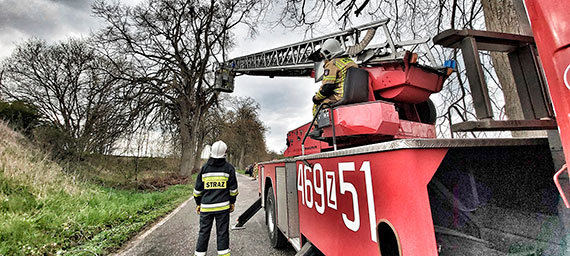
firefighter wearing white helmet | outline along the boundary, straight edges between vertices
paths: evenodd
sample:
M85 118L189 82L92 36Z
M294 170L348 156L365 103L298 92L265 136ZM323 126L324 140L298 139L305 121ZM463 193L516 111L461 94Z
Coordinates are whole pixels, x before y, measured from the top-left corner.
M327 39L323 44L320 50L321 53L326 60L330 60L336 56L340 55L344 52L339 42L335 39Z
M347 70L352 67L357 68L358 66L353 60L347 57L340 57L344 52L339 42L335 39L327 39L323 44L320 50L321 57L325 58L324 69L324 76L322 82L322 84L316 94L313 96L312 100L314 104L313 109L313 116L315 115L319 105L325 103L334 103L340 101L343 96L343 86Z
M229 214L234 211L234 206L238 192L238 186L234 167L225 160L226 155L227 145L222 141L217 141L211 145L210 157L207 162L201 169L196 181L193 195L196 202L196 211L200 216L200 226L199 235L195 252L195 256L202 256L206 255L211 230L214 220L216 221L217 245L217 254L221 256L230 256L229 241Z

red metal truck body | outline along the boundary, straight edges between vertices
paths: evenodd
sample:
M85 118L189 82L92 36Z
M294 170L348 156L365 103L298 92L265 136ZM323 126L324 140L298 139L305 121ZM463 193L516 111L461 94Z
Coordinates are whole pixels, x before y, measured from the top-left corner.
M447 149L408 149L371 154L309 160L310 166L302 161L297 161L297 190L299 213L299 226L301 234L315 245L326 255L366 255L379 255L378 234L377 226L381 223L386 223L394 229L400 245L402 255L437 255L437 249L427 190L427 185L446 153ZM262 180L276 181L276 167L284 166L284 163L262 164ZM273 186L274 194L278 196L275 183Z
M562 231L544 231L542 225L553 220L542 217L556 214L557 194L551 180L551 162L546 139L540 139L411 139L386 142L276 161L261 163L260 182L260 192L266 200L267 191L272 190L276 198L277 225L296 248L309 241L326 255L379 255L382 247L397 248L398 252L392 255L507 255L494 249L520 243L533 236L554 248L561 246L556 238ZM470 168L474 173L473 180L477 183L475 187L461 183ZM464 195L472 192L482 197L472 204L472 199L464 199ZM512 228L516 222L527 223L528 227ZM491 237L499 241L493 245L483 241ZM486 220L474 226L469 218ZM452 197L449 201L441 196L441 192ZM546 239L540 237L541 232L553 237ZM466 205L475 205L472 210L465 210ZM527 176L532 179L521 179L520 175Z
M290 157L302 155L302 141L305 134L309 129L309 122L287 133L287 148L283 154L286 157ZM305 142L305 154L312 154L320 152L332 148L327 143L307 138Z
M370 252L379 252L377 226L383 221L394 228L404 255L437 255L436 243L427 190L427 185L446 153L446 149L407 149L379 153L323 159L309 160L312 168L301 161L297 161L298 191L300 230L304 236L319 248L326 255L347 255L348 251L355 255L374 255Z

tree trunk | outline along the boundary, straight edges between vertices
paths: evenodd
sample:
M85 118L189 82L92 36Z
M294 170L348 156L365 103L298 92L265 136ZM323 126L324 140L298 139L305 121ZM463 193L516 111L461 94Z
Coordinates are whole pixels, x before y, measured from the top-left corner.
M238 161L239 168L243 170L244 168L245 170L245 162L244 164L245 158L245 153L246 149L245 148L241 148L240 150L239 163Z
M484 12L486 28L491 31L520 34L526 34L519 17L513 2L518 0L481 0ZM506 114L510 120L520 120L524 119L522 108L508 59L507 54L505 53L492 52L491 56L498 79L502 87L505 100L505 108ZM512 133L513 137L534 136L545 136L545 131L517 131Z
M190 168L190 172L198 168L199 158L198 149L196 132L192 132L189 146L188 151L189 156L190 154L189 164ZM196 130L191 130L194 131Z
M200 131L195 134L199 134L199 137L196 138L196 145L197 150L194 158L195 168L200 168L203 163L202 164L201 155L202 151L204 148L205 133L204 132L204 126L200 125Z
M196 169L200 167L199 165L200 163L200 156L203 139L202 132L201 133L202 126L200 125L202 121L202 114L200 113L196 113L193 119L193 126L192 146L192 161L191 163L192 169Z
M192 148L193 148L192 141L191 129L188 110L183 109L181 112L179 128L180 132L181 146L181 158L179 174L184 175L190 176L193 167L193 163Z

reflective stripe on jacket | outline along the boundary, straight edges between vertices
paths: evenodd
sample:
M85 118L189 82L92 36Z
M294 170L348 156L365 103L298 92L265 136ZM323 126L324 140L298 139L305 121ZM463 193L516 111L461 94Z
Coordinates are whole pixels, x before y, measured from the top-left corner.
M335 58L330 61L326 62L324 67L325 71L321 86L315 97L318 100L322 100L328 98L333 101L337 101L343 98L343 88L344 82L348 68L355 67L359 67L351 58L346 57L344 58ZM323 86L329 84L335 84L334 94L329 96L323 93Z
M196 181L193 194L197 205L201 205L201 212L214 212L227 210L230 208L230 204L234 204L238 193L238 185L234 167L223 159L210 158L206 164L201 169Z

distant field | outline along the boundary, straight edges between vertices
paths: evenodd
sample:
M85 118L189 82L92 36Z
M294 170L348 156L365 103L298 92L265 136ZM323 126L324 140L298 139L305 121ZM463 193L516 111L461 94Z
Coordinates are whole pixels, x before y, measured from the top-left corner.
M106 187L110 187L126 189L135 189L154 190L161 189L170 185L179 184L188 182L188 178L183 176L178 175L179 160L173 158L145 157L137 158L133 157L117 156L91 155L85 157L84 161L77 164L75 168L79 168L82 176L90 182L98 184Z
M137 163L135 158L125 157L93 155L78 163L67 163L66 170L36 149L23 137L0 123L0 255L99 255L111 252L140 231L144 227L172 210L192 195L192 185L187 184L189 179L176 175L177 163L176 159L149 158L140 158Z

